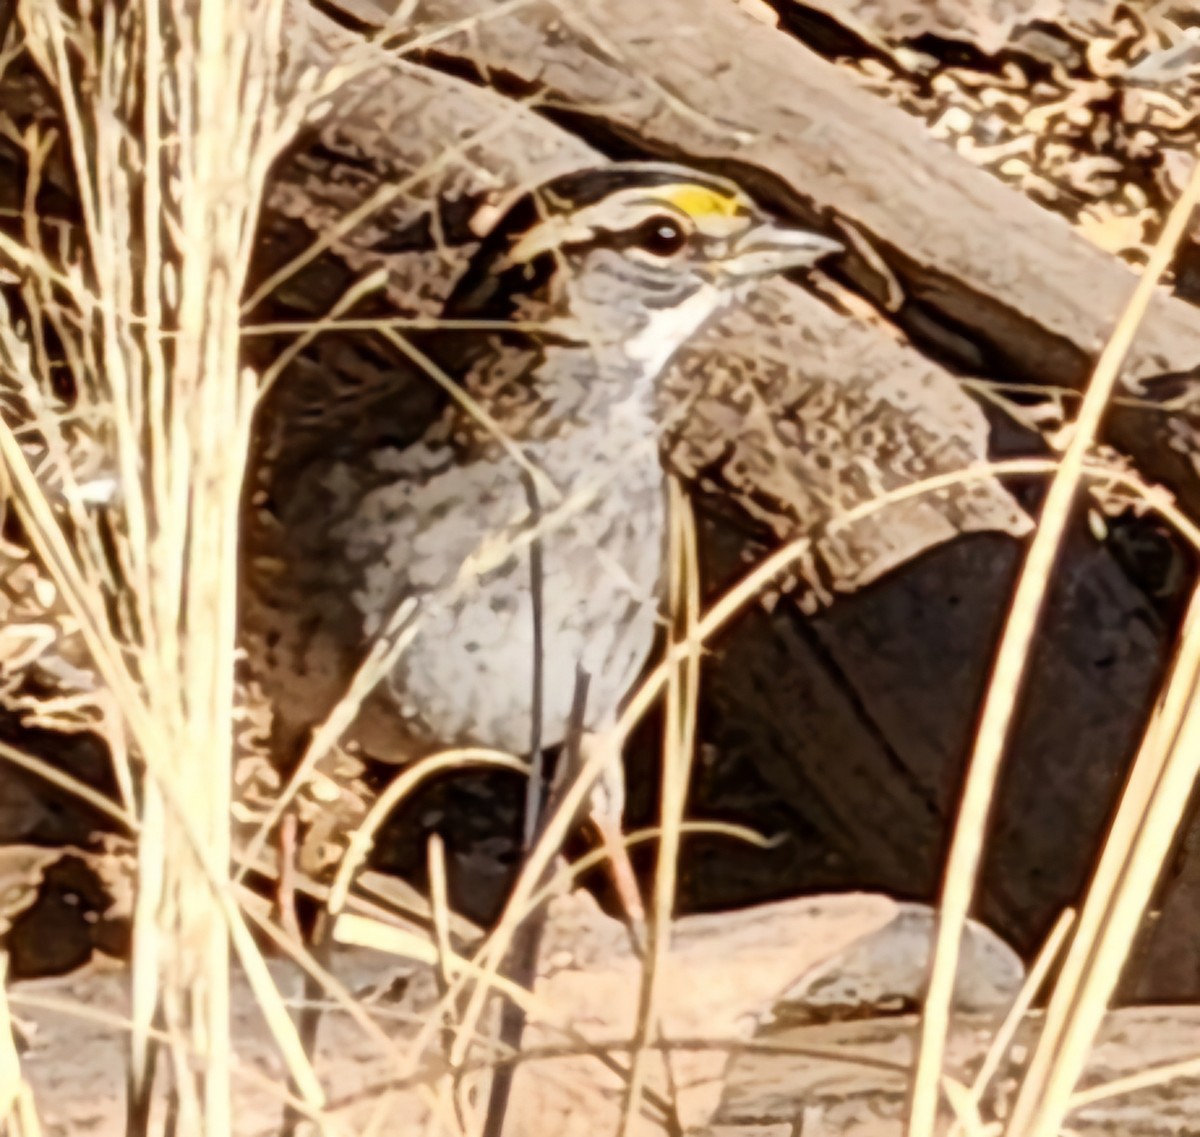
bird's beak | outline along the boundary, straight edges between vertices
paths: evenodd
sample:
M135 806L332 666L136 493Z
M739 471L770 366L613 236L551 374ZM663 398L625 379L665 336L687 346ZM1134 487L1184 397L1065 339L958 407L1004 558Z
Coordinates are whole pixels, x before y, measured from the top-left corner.
M807 230L786 227L772 221L765 221L756 225L738 238L729 256L722 259L722 271L735 278L752 278L811 266L826 256L842 251L844 247L838 242Z

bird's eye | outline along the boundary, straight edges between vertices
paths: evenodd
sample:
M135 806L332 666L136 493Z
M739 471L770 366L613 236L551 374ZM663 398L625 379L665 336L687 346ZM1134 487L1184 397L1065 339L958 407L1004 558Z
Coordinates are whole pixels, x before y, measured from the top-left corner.
M687 242L687 235L679 221L666 214L653 217L643 223L634 233L634 241L637 247L658 257L667 257L679 252Z

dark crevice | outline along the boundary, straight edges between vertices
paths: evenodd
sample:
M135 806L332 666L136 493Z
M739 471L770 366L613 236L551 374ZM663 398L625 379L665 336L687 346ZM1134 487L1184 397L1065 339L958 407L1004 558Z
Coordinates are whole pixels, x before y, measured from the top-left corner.
M819 7L794 0L767 0L768 4L778 15L780 28L826 59L877 59L886 64L891 62L889 55L855 29Z
M934 794L924 785L894 746L890 735L863 697L859 687L852 680L818 628L797 612L792 620L795 631L819 661L832 684L853 709L857 721L861 723L866 733L878 746L889 767L897 776L900 783L908 788L910 801L920 803L928 817L943 825L946 820ZM836 642L836 635L829 637Z
M312 7L324 16L348 31L363 35L375 35L387 17L387 12L370 4L371 11L360 11L359 6L352 0L308 0Z
M883 47L884 40L929 59L933 65L928 72L904 70L899 75L919 89L926 89L931 73L941 68L956 68L999 77L1009 75L1016 66L1029 82L1050 81L1063 74L1074 79L1088 76L1086 44L1068 30L1050 21L1034 20L1013 26L1011 43L991 52L972 41L929 30L912 36L890 37L840 19L821 5L806 3L802 0L766 0L779 17L779 27L814 52L831 61L875 59L895 69L895 56ZM1057 44L1054 61L1021 48L1020 39L1028 35Z

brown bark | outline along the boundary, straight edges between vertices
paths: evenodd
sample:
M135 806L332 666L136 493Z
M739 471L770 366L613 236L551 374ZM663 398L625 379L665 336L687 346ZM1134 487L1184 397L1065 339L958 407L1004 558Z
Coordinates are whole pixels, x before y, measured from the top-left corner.
M1133 286L1131 271L1049 214L929 138L922 125L856 87L847 75L733 5L713 0L593 0L561 10L545 2L490 16L472 0L431 0L420 9L432 26L470 20L470 30L438 41L428 57L443 66L487 76L493 85L552 100L560 119L613 153L632 150L740 170L744 180L783 211L837 233L843 224L862 235L903 286L902 304L888 316L917 341L975 375L1080 388ZM1151 402L1194 393L1194 373L1200 362L1200 322L1190 305L1161 295L1144 322L1125 374L1131 389L1144 382ZM1151 479L1165 483L1192 506L1200 497L1190 452L1191 429L1151 411L1112 414L1109 435ZM878 278L866 261L849 255L837 266L855 286L868 294L881 291Z
M778 1054L751 1051L735 1057L729 1066L721 1108L705 1137L733 1137L772 1131L769 1126L803 1125L805 1131L849 1137L898 1137L903 1131L917 1017L906 1016L767 1030L755 1041L779 1048ZM1115 1081L1163 1065L1193 1059L1200 1012L1196 1007L1118 1009L1106 1017L1080 1089ZM1194 1078L1182 1078L1083 1104L1068 1117L1069 1131L1082 1137L1165 1137L1180 1131L1181 1119L1193 1118L1200 1106ZM947 1074L970 1086L995 1033L997 1020L990 1016L963 1016L956 1021L947 1053ZM1011 1072L1003 1064L982 1109L985 1120L995 1117L996 1093L1012 1093ZM1018 1029L1014 1045L1027 1053L1038 1028L1037 1016L1029 1016ZM788 1047L844 1054L846 1063L786 1054ZM894 1063L892 1071L870 1063Z

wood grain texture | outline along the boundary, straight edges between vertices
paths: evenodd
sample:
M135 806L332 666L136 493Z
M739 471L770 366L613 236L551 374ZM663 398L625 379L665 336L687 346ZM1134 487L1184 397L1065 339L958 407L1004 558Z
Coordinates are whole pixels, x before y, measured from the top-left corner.
M723 505L749 533L770 542L811 534L817 546L807 582L824 599L858 588L937 543L963 532L992 529L1018 535L1028 531L1028 518L1007 492L985 479L933 498L901 504L877 518L831 534L826 527L843 512L911 481L960 468L987 455L987 420L949 372L876 326L835 311L802 289L779 283L762 289L751 305L719 322L682 354L668 375L663 413L666 455L684 479ZM380 269L386 273L385 292L363 308L362 315L432 317L475 245L468 221L479 207L533 181L604 159L582 141L522 104L373 48L297 0L294 50L326 68L347 52L360 52L361 71L337 90L323 118L280 165L264 218L260 282L319 237L328 248L256 309L255 320L313 318L330 309L353 281ZM360 331L321 335L294 368L318 380L323 371L376 376L397 366L396 351L379 338ZM288 341L268 337L251 345L266 362ZM340 233L340 222L362 210L362 220Z
M744 180L781 210L835 233L843 223L862 235L903 286L903 303L888 315L913 339L976 375L1079 388L1134 286L1132 272L1049 214L928 137L922 124L857 88L850 78L791 39L722 0L591 0L566 8L543 1L487 16L476 0L429 0L419 8L431 26L470 20L470 31L442 39L428 55L435 63L487 77L515 94L533 92L553 101L558 118L611 152L634 150L741 169ZM1195 371L1200 362L1200 323L1188 304L1163 296L1156 299L1130 356L1125 380L1132 386L1147 382L1151 401L1195 394ZM1108 434L1152 478L1165 483L1192 505L1200 498L1187 438L1151 410L1113 413ZM880 292L878 277L867 263L844 257L840 269L863 292Z
M741 903L774 892L865 881L919 896L933 888L965 733L1018 547L997 536L947 544L975 529L1019 535L1029 524L1017 501L996 484L895 509L851 531L829 535L829 519L889 488L987 456L989 424L955 379L954 367L985 377L1078 385L1132 284L1132 274L1052 217L926 137L921 125L868 96L800 45L720 0L590 0L566 7L433 0L421 9L437 40L418 57L365 43L354 30L379 17L371 0L356 0L343 26L296 0L287 27L298 60L326 72L353 59L355 66L275 172L255 264L257 282L319 240L319 252L250 314L249 323L315 319L334 307L354 283L382 269L385 284L353 313L376 317L433 316L475 244L468 221L518 185L615 154L679 156L737 172L776 209L839 234L845 222L885 261L904 289L899 307L868 320L838 312L794 285L773 289L678 363L664 410L669 457L695 488L707 515L705 554L715 588L779 541L808 533L820 545L807 574L810 594L840 602L810 621L787 603L746 618L707 663L702 805L724 819L745 805L764 831L787 834L767 868L725 844L696 842L686 885L691 903ZM1042 916L1072 896L1171 633L1140 585L1125 576L1106 549L1090 547L1060 616L1019 749L987 901L1018 938L1033 939ZM1155 409L1114 414L1111 434L1151 476L1195 502L1186 420ZM1153 375L1190 372L1200 360L1200 323L1186 305L1160 297L1137 348L1131 374L1147 379L1152 400L1179 393L1180 383ZM287 382L386 375L397 355L381 338L351 328L315 338L287 372ZM55 111L29 83L22 99L0 90L5 113L53 122ZM883 291L864 258L844 259L841 284L877 299ZM19 155L0 137L0 206L22 185ZM251 337L252 359L265 366L296 339L292 333ZM46 214L71 212L62 182L45 199ZM1175 956L1180 975L1196 976L1189 957ZM637 753L652 768L656 738ZM486 70L494 89L471 82Z
M802 1123L804 1137L892 1137L903 1132L907 1083L905 1071L911 1061L916 1024L915 1015L762 1031L756 1041L781 1048L777 1055L755 1052L734 1057L727 1071L724 1097L708 1137L756 1133L755 1126ZM1194 1058L1200 1008L1131 1008L1110 1013L1103 1024L1081 1085L1086 1089L1158 1066ZM1068 1117L1070 1132L1083 1137L1166 1137L1186 1131L1200 1104L1194 1076L1082 1105ZM948 1044L947 1072L970 1085L997 1026L994 1017L965 1015L958 1018ZM1011 1068L1002 1067L993 1093L984 1099L984 1118L995 1117L996 1102L1012 1092ZM847 1062L813 1061L785 1052L789 1048L807 1047L843 1053ZM1018 1029L1016 1044L1026 1052L1038 1029L1035 1015ZM893 1072L866 1063L895 1063Z

